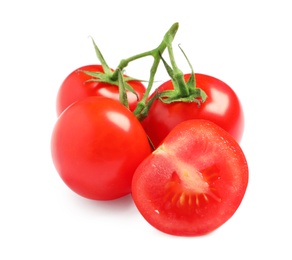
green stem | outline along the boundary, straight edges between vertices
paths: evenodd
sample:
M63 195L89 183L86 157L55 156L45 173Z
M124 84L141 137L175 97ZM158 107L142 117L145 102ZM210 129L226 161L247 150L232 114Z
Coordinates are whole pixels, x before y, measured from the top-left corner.
M119 100L121 104L122 104L129 109L129 105L127 96L126 92L125 83L122 71L120 70L118 70L118 79L119 85L118 83L119 89Z
M175 80L177 84L173 84L175 89L176 90L180 93L181 97L185 97L189 96L189 90L186 84L185 83L184 77L184 73L179 69L175 61L172 45L173 44L170 44L166 47L168 48L169 58L172 66L173 72L173 80ZM179 89L176 89L177 88Z
M160 62L161 55L165 50L169 46L173 40L179 27L179 23L174 23L164 36L162 41L157 48L133 56L126 59L122 59L116 69L111 76L111 80L116 81L119 75L119 71L123 71L124 68L131 62L144 57L148 56L152 56L154 60L152 66L150 70L150 74L147 88L142 98L138 103L136 108L133 113L139 120L143 119L149 108L147 106L147 100L150 94L151 90L153 86L155 75Z
M164 36L163 41L160 43L158 47L152 50L144 52L140 54L135 55L126 59L122 59L119 64L117 68L112 75L111 79L115 81L118 77L118 69L122 70L131 62L138 59L148 56L153 56L154 60L154 61L153 65L159 60L160 60L160 56L159 53L162 54L167 47L168 43L172 41L178 29L178 23L174 23ZM153 72L153 66L152 66L151 72Z
M152 56L154 60L152 66L150 70L150 74L147 88L146 89L145 93L142 98L138 103L136 108L134 111L134 115L139 119L143 119L143 112L145 115L145 110L148 111L147 104L147 100L152 89L156 72L159 65L162 53L164 52L166 48L170 45L174 38L178 29L179 25L178 23L174 23L171 27L166 33L162 41L157 48L131 57L130 58L121 60L121 61L116 71L113 73L112 78L113 79L118 76L117 75L117 71L118 69L122 70L123 69L127 66L129 62L148 56Z
M153 85L156 72L160 61L160 56L158 55L157 57L155 54L153 64L150 70L150 76L149 80L148 85L144 94L142 98L138 103L136 108L133 113L140 121L143 120L148 113L148 112L150 105L149 103L148 105L148 98Z

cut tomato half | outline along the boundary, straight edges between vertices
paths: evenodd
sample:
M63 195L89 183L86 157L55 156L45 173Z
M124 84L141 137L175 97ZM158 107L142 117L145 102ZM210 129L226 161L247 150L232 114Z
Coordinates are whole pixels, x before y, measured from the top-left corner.
M248 165L244 154L240 146L230 134L212 122L204 120L189 120L179 124L170 133L159 147L139 165L135 172L132 182L132 196L136 206L145 219L153 226L161 231L172 235L187 236L194 236L203 235L215 230L231 218L240 205L245 193L248 183Z

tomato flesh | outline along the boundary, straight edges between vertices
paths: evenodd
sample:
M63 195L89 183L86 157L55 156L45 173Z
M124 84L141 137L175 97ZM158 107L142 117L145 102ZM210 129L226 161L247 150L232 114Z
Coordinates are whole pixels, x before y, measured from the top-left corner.
M118 198L131 193L131 183L132 177L136 168L145 157L150 154L152 150L149 144L148 139L143 128L135 116L125 107L118 102L107 98L99 97L88 97L71 105L61 114L56 123L52 134L51 147L52 156L54 164L60 176L68 187L78 194L89 199L102 200L109 200Z
M199 107L197 103L193 102L175 102L168 104L163 103L160 99L155 100L149 111L148 116L141 122L144 128L156 148L159 145L171 130L178 124L186 120L193 119L202 119L211 121L215 123L231 134L240 143L244 129L244 115L241 103L236 94L226 83L214 77L203 74L196 74L196 86L205 91L208 97L206 101ZM173 85L171 81L167 81L158 87L157 91L160 92L167 90L173 89ZM185 78L187 81L191 74L186 74Z
M228 220L235 212L243 199L248 183L248 166L243 152L238 144L230 134L210 121L202 120L187 120L175 127L156 150L141 163L135 172L132 184L132 193L133 199L138 209L146 220L153 226L159 230L172 235L187 236L196 236L206 234L216 229Z

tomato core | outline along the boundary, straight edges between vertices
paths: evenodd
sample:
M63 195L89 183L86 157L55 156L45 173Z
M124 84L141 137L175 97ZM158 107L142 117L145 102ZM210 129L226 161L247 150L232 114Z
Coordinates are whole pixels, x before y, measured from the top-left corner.
M167 151L163 145L162 145L153 153L168 157L175 167L170 179L166 182L165 187L165 191L163 208L174 207L179 209L183 207L185 211L192 212L194 208L199 207L213 199L220 203L221 199L216 193L216 189L212 185L213 181L220 178L218 174L218 170L215 165L199 170L193 165L184 162Z

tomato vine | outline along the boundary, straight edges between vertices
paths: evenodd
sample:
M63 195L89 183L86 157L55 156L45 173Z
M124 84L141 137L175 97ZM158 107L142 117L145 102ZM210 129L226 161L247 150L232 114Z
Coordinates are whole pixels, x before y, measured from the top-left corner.
M135 92L131 86L127 82L138 79L123 76L119 76L128 65L131 62L149 56L153 56L153 62L151 68L147 88L141 100L137 104L137 106L133 112L136 117L141 121L147 116L149 110L155 99L159 98L163 103L182 102L195 102L199 105L206 100L207 96L205 92L200 88L196 88L195 75L192 68L192 72L191 76L187 82L184 79L184 74L177 66L173 52L172 43L179 27L179 23L174 23L165 34L161 43L155 48L149 51L137 54L125 59L122 59L116 69L112 71L106 62L102 54L92 38L95 50L97 56L102 65L104 72L93 72L83 71L87 74L93 77L90 81L104 82L118 86L121 92L128 90L135 94ZM151 99L149 99L150 93L153 87L155 76L161 60L162 60L166 69L174 84L174 90L165 91L156 95L153 95ZM170 60L170 61L173 68L170 67L163 58L162 55L167 48ZM125 93L120 93L120 102L128 107ZM191 65L185 54L184 54L190 66ZM124 86L120 86L121 83Z

